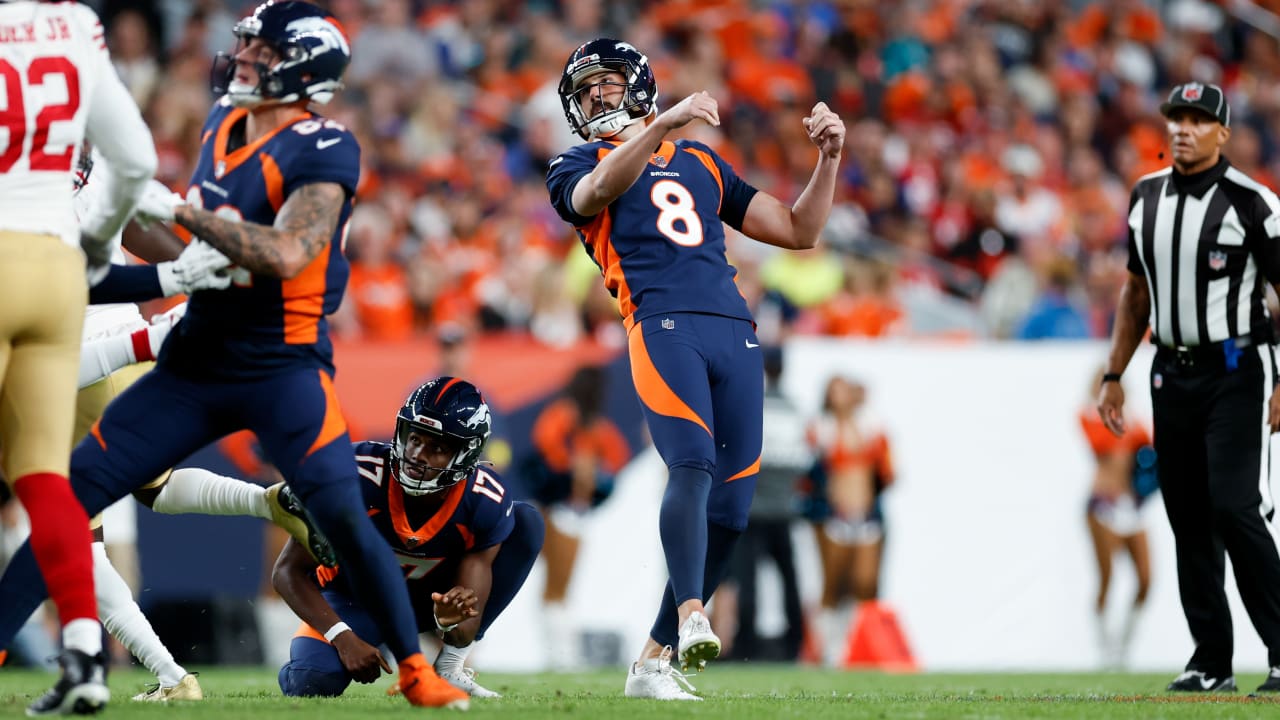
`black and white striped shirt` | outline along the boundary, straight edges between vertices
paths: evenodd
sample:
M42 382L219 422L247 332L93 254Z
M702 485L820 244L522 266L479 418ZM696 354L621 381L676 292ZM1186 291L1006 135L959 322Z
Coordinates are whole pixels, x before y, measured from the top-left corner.
M1168 168L1141 178L1131 193L1129 217L1129 271L1146 277L1150 293L1152 334L1158 344L1170 347L1193 346L1247 336L1259 341L1270 341L1270 316L1265 306L1265 281L1280 282L1280 199L1270 190L1233 167L1223 158L1217 165L1199 173L1183 176Z

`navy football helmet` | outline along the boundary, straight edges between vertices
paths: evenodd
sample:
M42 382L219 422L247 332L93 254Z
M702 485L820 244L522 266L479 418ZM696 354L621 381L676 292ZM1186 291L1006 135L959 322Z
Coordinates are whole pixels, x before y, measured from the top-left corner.
M490 411L479 390L469 382L454 377L438 377L420 386L407 399L397 416L393 451L394 473L407 494L416 496L438 491L466 480L478 463L491 430ZM405 464L414 462L404 459L410 434L414 432L445 439L455 447L454 456L444 468L419 465L425 471L421 480L409 477L403 471ZM433 477L428 477L432 470L437 471Z
M278 1L270 0L257 7L253 13L236 24L232 30L239 39L237 54L252 38L262 38L279 54L281 60L270 66L254 63L260 79L256 87L236 82L234 54L217 53L211 74L211 86L215 95L227 95L236 106L249 107L269 102L288 103L305 99L321 104L329 102L336 91L343 87L341 79L351 59L350 45L336 19L315 5L297 0Z
M571 128L587 141L614 136L625 127L644 119L656 111L657 91L655 79L646 56L628 43L610 38L600 38L584 44L576 49L567 61L558 88L564 112ZM585 102L592 92L605 85L620 85L623 90L622 102L618 108L604 110L592 117ZM589 77L603 71L618 72L625 78L624 83L584 83Z

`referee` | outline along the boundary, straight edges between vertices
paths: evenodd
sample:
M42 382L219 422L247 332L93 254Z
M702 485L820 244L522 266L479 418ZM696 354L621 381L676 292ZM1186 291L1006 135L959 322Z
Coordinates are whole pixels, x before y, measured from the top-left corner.
M1196 692L1234 691L1232 621L1224 589L1224 551L1230 554L1243 605L1268 650L1269 676L1257 691L1280 692L1280 561L1269 480L1269 435L1280 427L1280 396L1273 394L1275 371L1270 317L1265 305L1265 282L1280 283L1280 201L1273 192L1231 166L1220 150L1230 136L1230 110L1220 87L1189 82L1174 88L1160 110L1166 118L1173 165L1139 180L1130 198L1128 279L1121 290L1106 374L1099 389L1098 410L1105 424L1118 435L1124 430L1121 376L1150 324L1157 350L1150 374L1159 483L1175 539L1180 597L1196 648L1184 671L1167 689Z

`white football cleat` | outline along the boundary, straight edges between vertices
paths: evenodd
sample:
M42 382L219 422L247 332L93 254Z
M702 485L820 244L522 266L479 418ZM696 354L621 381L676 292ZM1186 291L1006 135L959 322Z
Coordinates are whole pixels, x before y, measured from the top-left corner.
M454 687L467 693L472 697L479 698L502 698L501 694L479 685L475 680L475 670L469 667L453 668L448 668L437 666L436 670L440 677Z
M703 699L693 694L695 689L684 675L671 666L672 648L666 645L658 658L651 658L639 663L633 663L629 670L624 689L624 696L632 698L643 698L659 700L699 701Z
M722 643L712 630L709 619L701 612L695 611L681 626L678 633L678 652L681 669L687 672L691 666L697 671L703 670L708 660L715 659L720 653Z

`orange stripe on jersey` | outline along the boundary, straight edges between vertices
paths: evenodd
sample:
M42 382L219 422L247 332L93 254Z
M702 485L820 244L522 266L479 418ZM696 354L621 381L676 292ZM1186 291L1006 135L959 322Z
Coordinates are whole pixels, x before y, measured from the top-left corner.
M460 378L452 378L439 390L436 397L433 401L438 403L446 391L456 383L460 382Z
M759 455L754 462L741 471L726 479L726 482L728 482L758 474L761 467L761 458Z
M463 482L455 484L446 497L444 503L424 525L414 529L410 524L404 509L404 492L399 482L389 482L388 487L388 508L393 526L405 547L415 547L426 543L440 531L452 516L463 496L463 492L467 483Z
M273 157L264 152L259 154L265 185L266 194L274 212L279 212L284 200L284 182L282 173Z
M604 277L605 285L616 297L620 314L629 325L631 317L636 310L630 289L621 265L621 259L611 241L612 217L607 207L587 225L577 228L592 249L592 254Z
M712 175L720 189L720 196L717 206L717 215L721 207L724 194L724 189L723 180L719 168L712 157L705 152L692 148L684 148L686 152L690 153L706 166L709 171Z
M107 445L101 433L100 426L100 418L91 425L90 433L97 441L103 451L108 450Z
M327 270L332 249L327 246L293 279L281 280L281 290L284 303L284 343L289 344L315 344L318 340L319 324L324 315L323 309Z
M323 588L337 576L339 571L338 567L327 567L321 566L316 568L315 575L319 586Z
M317 640L326 644L330 644L321 634L307 623L303 622L295 633L295 638L309 638Z
M332 380L324 370L318 371L326 400L325 417L319 434L304 456L304 458L327 445L344 434L347 428Z
M670 388L652 362L645 343L642 323L637 323L629 334L629 351L634 385L641 400L650 410L661 415L685 419L699 426L710 435L712 434L706 422L701 418Z
M241 119L246 117L248 112L246 108L234 108L227 115L217 129L212 152L215 171L215 178L219 178L236 168L257 153L260 148L281 131L295 123L313 117L310 113L292 117L253 142L238 148L234 152L226 153L230 131Z

